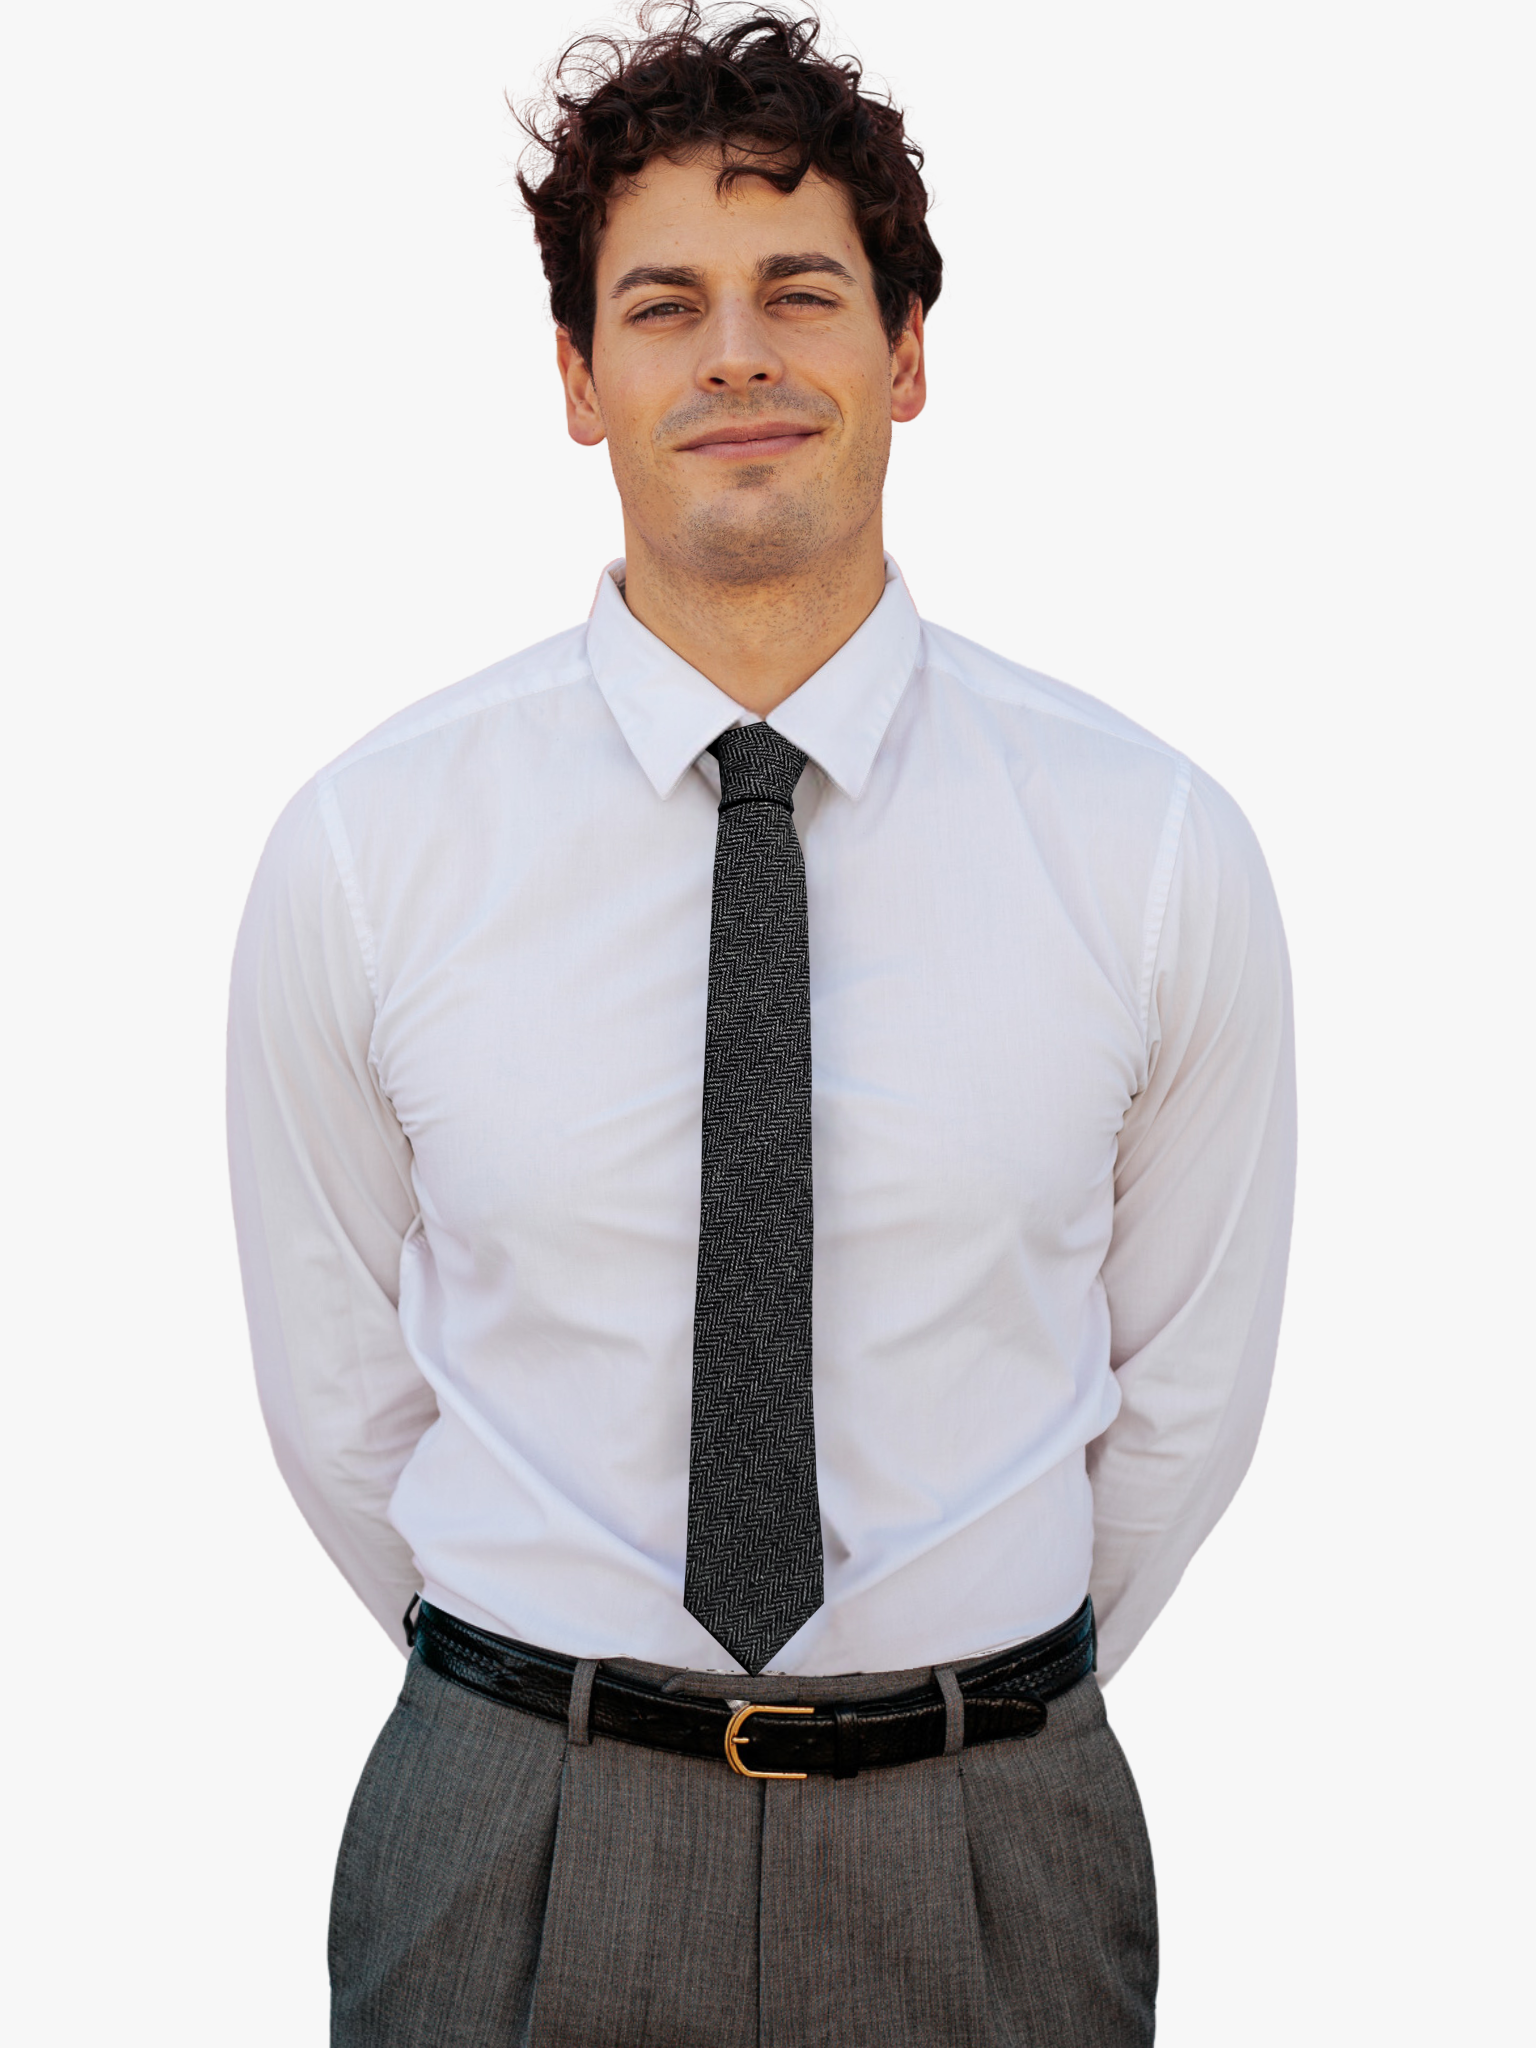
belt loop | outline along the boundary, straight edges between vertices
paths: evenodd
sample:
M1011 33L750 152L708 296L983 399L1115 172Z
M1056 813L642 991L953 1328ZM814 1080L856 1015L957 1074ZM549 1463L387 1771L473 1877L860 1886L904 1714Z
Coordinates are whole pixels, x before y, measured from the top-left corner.
M963 1750L965 1739L965 1716L963 1696L954 1666L934 1667L934 1678L943 1696L946 1710L946 1734L943 1753L946 1757L959 1754Z
M834 1709L834 1761L832 1775L837 1781L858 1776L861 1760L861 1742L858 1714L856 1708L839 1706Z
M418 1630L421 1605L420 1592L413 1594L402 1618L402 1628L408 1650L414 1648Z
M568 1716L568 1740L572 1745L586 1746L590 1744L589 1711L593 1683L598 1667L598 1660L581 1660L576 1663L572 1676Z

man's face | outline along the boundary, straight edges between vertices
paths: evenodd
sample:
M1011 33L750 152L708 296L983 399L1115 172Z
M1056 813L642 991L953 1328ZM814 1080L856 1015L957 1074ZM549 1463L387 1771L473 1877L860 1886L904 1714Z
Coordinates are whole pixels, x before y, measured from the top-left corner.
M572 437L589 445L606 438L628 529L654 553L717 580L752 582L798 571L862 531L878 513L893 420L914 418L924 400L920 310L894 352L882 326L871 273L842 187L811 173L789 196L749 175L717 195L718 155L682 162L653 159L640 182L611 205L597 265L595 330L590 370L562 332L560 354Z

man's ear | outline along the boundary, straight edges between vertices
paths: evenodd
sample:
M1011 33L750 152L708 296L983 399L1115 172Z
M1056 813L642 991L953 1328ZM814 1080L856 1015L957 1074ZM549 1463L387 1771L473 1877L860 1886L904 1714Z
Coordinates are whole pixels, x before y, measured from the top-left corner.
M915 419L926 403L926 385L923 330L923 311L920 303L914 300L907 324L891 353L891 415L893 422L901 423Z
M559 327L556 334L558 366L565 393L568 432L573 440L584 446L597 446L605 439L606 432L590 368L565 328Z

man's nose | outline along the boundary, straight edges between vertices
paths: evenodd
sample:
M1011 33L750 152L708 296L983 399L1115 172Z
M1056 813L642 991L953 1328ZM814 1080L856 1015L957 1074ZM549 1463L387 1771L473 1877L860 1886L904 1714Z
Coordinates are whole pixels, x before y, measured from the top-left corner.
M715 306L703 333L696 378L700 386L717 392L746 391L754 387L771 387L783 380L784 366L768 324L759 308L752 302L729 301Z

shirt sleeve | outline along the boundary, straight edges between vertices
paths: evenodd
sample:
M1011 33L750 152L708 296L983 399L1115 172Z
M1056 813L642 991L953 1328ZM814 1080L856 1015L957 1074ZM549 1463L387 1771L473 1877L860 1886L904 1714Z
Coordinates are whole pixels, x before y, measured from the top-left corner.
M1106 1679L1123 1663L1173 1591L1188 1562L1230 1502L1251 1460L1266 1403L1278 1338L1294 1191L1296 1109L1291 994L1284 935L1270 879L1248 823L1223 791L1196 773L1183 818L1147 996L1148 1078L1125 1120L1119 1143L1112 1241L1103 1270L1111 1317L1111 1360L1122 1398L1117 1418L1088 1451L1096 1522L1092 1589L1100 1630L1100 1673Z
M325 1549L399 1648L404 1648L401 1618L419 1582L409 1549L388 1521L388 1505L400 1472L437 1413L435 1398L405 1349L397 1315L401 1245L417 1221L409 1144L369 1064L375 1008L365 927L353 911L320 791L312 784L284 813L263 855L239 935L234 963L229 1033L228 1116L234 1213L259 1394L279 1467L300 1508Z

